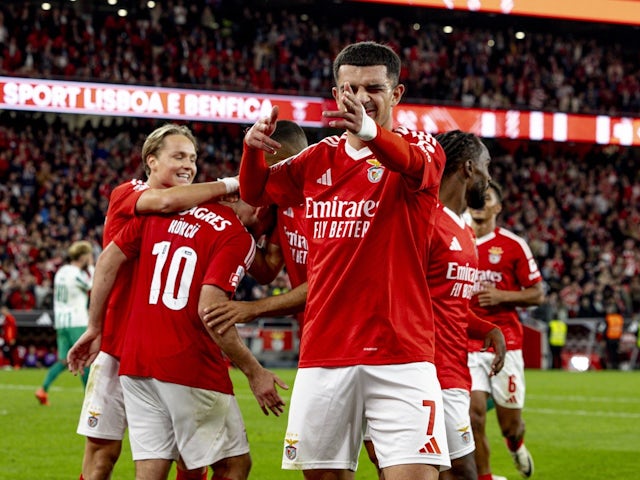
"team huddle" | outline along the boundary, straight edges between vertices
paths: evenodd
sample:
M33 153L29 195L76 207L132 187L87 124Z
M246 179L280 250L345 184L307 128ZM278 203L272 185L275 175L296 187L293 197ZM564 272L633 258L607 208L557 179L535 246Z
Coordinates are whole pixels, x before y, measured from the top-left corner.
M522 329L516 308L540 304L543 299L541 276L526 241L495 224L502 200L500 187L490 179L490 153L477 136L457 130L436 135L393 126L392 110L401 100L405 87L399 83L400 59L389 47L373 42L359 42L342 49L333 64L337 110L323 113L331 127L345 132L308 146L303 131L294 123L278 119L278 106L246 131L239 177L194 185L198 143L188 128L168 123L149 134L141 152L148 181L127 181L111 194L104 230L103 250L95 266L87 329L68 353L69 368L76 373L91 365L78 432L87 437L81 479L109 479L128 428L137 479L166 479L175 460L179 479L205 479L211 467L214 479L246 480L252 467L247 434L229 376L227 359L243 372L264 414L282 415L285 405L277 389L289 387L256 360L233 326L261 315L295 314L301 325L300 355L283 444L282 469L302 470L305 479L353 480L363 443L382 480L492 479L485 425L488 399L494 400L499 424L520 475L528 479L533 473L533 461L524 443L525 426L521 415L525 398ZM270 282L284 266L294 289L284 294L250 303L231 300L245 272L262 282Z

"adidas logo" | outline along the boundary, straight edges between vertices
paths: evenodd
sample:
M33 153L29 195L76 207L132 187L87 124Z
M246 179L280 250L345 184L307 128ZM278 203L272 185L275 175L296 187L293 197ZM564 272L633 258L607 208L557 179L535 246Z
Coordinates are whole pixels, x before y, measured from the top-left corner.
M323 175L316 180L317 183L321 185L330 186L332 185L331 170L330 168L325 171Z
M449 247L449 250L452 251L462 251L462 248L457 238L457 237L454 236Z
M507 401L505 402L508 403L517 403L517 401L515 397L515 395L511 395Z
M293 211L291 207L289 207L283 211L283 215L293 218L294 216L294 215Z
M441 451L439 447L435 438L434 436L429 442L425 443L423 447L419 450L419 453L428 454L426 453L433 454L441 454Z

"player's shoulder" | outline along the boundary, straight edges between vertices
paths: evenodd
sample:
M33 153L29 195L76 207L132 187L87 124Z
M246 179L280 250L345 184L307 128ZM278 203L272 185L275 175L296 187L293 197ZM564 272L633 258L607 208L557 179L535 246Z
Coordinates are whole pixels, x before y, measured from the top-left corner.
M526 252L530 251L530 247L528 246L527 242L524 238L509 230L503 227L496 228L496 236L506 242L510 242L518 246Z
M149 188L149 185L143 181L138 179L131 179L124 182L117 186L113 191L112 196L115 194L119 195L123 195L129 193L143 191Z

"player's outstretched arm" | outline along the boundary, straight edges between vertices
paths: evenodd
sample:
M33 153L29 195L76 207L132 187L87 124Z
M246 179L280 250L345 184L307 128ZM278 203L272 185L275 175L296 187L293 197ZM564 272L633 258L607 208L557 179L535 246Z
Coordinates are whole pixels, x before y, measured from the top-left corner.
M98 258L95 268L89 306L89 321L87 329L69 351L67 357L68 367L71 372L76 374L92 363L100 350L102 327L107 305L108 299L120 267L127 259L123 252L115 243L111 242Z
M141 214L158 213L171 213L189 209L206 201L218 199L230 193L237 192L239 185L238 177L229 177L212 182L198 183L187 185L180 185L164 189L155 188L145 190L136 202L136 211Z
M243 145L243 153L240 166L239 177L241 198L250 205L258 206L264 203L262 199L269 172L269 168L264 157L264 152L275 153L282 145L270 137L273 133L276 127L279 108L274 106L269 116L260 119L245 134Z
M203 320L209 334L229 358L247 377L250 387L264 414L268 415L270 410L274 415L279 416L284 410L285 403L278 393L276 386L284 389L288 389L287 385L276 375L263 367L253 355L239 336L236 328L231 328L221 335L207 326ZM213 285L203 285L199 302L199 311L201 319L203 319L205 306L215 302L221 302L228 297L224 291Z
M212 304L203 309L203 319L209 328L214 329L220 335L224 334L228 329L238 323L248 323L259 317L290 315L303 311L306 303L307 289L307 282L281 295L271 296L254 301L224 301Z

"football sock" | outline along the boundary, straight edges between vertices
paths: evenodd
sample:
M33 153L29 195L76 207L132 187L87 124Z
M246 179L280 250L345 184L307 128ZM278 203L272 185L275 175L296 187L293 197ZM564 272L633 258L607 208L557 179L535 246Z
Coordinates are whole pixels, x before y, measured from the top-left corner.
M488 474L478 475L478 480L492 480L492 474L490 473L486 473Z
M505 438L508 448L510 451L515 452L518 450L523 443L523 437L518 440L514 440L506 438Z
M48 371L43 384L43 388L47 393L50 386L53 382L62 372L66 370L66 368L64 364L60 362L57 362L53 365L52 365Z
M196 478L196 474L192 472L189 474L183 470L179 469L175 469L177 470L176 480L192 480ZM205 469L200 476L200 480L207 480L207 474L208 470L206 469Z
M84 480L84 478L81 472L79 479L80 480Z

